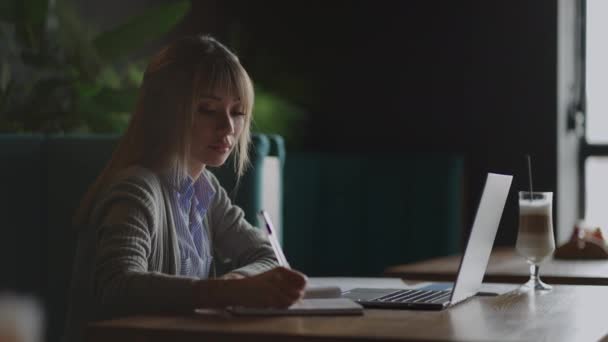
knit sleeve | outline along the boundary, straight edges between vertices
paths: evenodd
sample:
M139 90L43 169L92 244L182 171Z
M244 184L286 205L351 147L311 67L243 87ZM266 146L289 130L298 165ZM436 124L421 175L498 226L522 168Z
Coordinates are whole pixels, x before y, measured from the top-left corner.
M179 311L194 309L193 294L194 278L163 274L158 272L151 272L148 264L153 246L152 242L158 229L160 217L159 212L162 208L159 204L161 193L154 184L141 179L132 177L115 184L95 209L98 224L93 277L93 294L102 316L112 316L137 313Z
M233 204L225 190L211 173L207 171L207 176L216 190L216 194L210 207L209 216L215 250L224 258L230 259L232 263L236 268L230 272L238 273L249 276L266 271L278 266L276 258L267 237L258 229L254 227L245 220L243 209Z

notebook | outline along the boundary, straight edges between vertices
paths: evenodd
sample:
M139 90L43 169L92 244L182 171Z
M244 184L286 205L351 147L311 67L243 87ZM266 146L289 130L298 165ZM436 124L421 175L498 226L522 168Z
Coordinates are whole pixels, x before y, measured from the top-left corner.
M453 288L438 284L421 289L398 289L356 288L343 293L344 297L350 298L367 307L398 309L417 309L440 310L456 304L477 294L482 282L503 210L512 180L512 176L489 173L487 178L470 235L459 269L456 281Z
M324 299L304 299L297 302L288 308L283 309L273 308L255 308L235 306L225 309L229 312L235 315L262 315L266 316L285 315L359 315L363 314L363 307L350 299L344 298L326 298Z
M304 299L309 299L332 298L337 298L341 297L342 290L337 286L331 286L311 285L307 285L305 289Z

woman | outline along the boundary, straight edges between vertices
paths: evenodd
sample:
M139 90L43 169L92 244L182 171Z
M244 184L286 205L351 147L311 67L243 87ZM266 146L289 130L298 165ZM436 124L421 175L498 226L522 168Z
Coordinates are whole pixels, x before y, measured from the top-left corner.
M235 152L235 167L240 177L246 167L254 95L251 80L235 55L220 43L207 35L183 38L163 49L152 59L145 72L136 108L126 132L105 168L84 198L75 219L80 234L73 277L67 330L68 340L80 340L87 321L137 313L190 311L199 307L222 307L233 305L271 307L287 307L302 297L306 279L301 273L277 266L273 251L265 236L246 222L241 209L231 204L226 192L206 166L221 166L231 153ZM214 259L229 259L236 268L216 279Z

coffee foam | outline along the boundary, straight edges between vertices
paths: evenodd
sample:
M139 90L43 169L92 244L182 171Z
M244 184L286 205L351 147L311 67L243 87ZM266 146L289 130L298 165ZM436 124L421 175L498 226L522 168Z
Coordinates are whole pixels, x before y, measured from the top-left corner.
M551 215L551 202L546 200L536 200L532 201L528 200L519 200L519 207L520 215L531 215L535 214L540 215Z

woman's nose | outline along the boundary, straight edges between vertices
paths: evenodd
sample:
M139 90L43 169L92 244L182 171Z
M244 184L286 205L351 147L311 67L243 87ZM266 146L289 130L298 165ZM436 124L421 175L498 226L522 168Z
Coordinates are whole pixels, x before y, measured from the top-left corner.
M226 111L228 112L223 112L221 116L220 117L218 125L218 129L222 131L222 133L229 134L233 134L234 132L234 121L232 117L230 112Z

